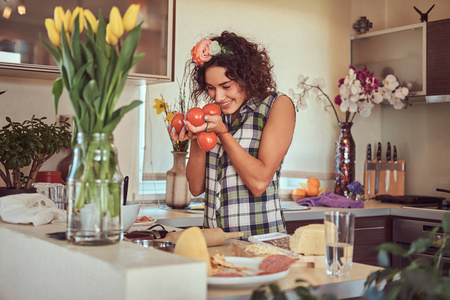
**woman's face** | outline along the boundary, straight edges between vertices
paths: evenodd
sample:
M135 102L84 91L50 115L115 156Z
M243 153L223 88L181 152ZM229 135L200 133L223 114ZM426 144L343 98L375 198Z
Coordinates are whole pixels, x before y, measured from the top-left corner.
M241 89L238 83L230 79L225 75L226 69L222 67L213 66L208 68L205 72L205 79L209 96L214 100L216 104L220 106L224 114L233 114L238 111L241 106L245 103L246 95Z

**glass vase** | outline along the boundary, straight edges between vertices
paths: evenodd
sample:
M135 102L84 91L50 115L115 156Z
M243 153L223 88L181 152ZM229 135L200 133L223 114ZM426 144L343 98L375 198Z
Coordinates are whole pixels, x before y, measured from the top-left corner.
M123 198L123 177L119 169L116 150L113 143L113 136L102 133L96 133L89 135L78 133L76 145L73 152L73 160L68 179L68 210L67 239L69 243L79 245L101 245L117 243L122 240L123 234L121 227L121 205Z
M340 195L347 197L350 192L347 186L351 183L355 181L355 144L351 132L351 128L354 123L348 122L340 122L339 125L340 130L338 138L335 145L335 186L334 193Z
M173 157L173 166L166 174L166 204L170 207L176 209L183 209L189 205L191 198L188 182L186 176L186 160L187 152L182 152L172 151Z

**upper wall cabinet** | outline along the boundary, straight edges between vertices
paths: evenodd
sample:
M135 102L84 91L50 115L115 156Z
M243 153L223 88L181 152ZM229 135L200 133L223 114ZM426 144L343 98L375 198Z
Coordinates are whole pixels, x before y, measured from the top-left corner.
M384 78L387 74L394 74L402 86L407 86L410 90L411 99L424 99L428 102L450 102L450 54L450 18L436 21L395 28L351 37L351 53L350 62L356 67L361 68L364 64L380 78Z
M0 11L3 15L0 19L0 75L7 76L36 77L57 77L59 71L52 57L45 49L39 39L40 33L48 40L44 22L45 18L53 18L54 7L61 6L66 10L80 6L91 11L96 15L100 11L108 23L110 9L114 6L118 7L122 15L131 3L140 4L139 20L143 21L140 41L136 53L145 53L145 55L130 72L129 79L150 83L173 80L174 28L175 0L103 0L99 1L77 0L43 0L37 1L9 0L0 2ZM21 16L18 12L18 4L24 4L27 12ZM9 9L11 13L7 18Z
M395 75L402 86L408 86L411 96L426 95L426 49L425 45L426 35L425 23L408 26L373 32L351 37L351 64L360 69L365 65L371 71L381 80L390 74Z

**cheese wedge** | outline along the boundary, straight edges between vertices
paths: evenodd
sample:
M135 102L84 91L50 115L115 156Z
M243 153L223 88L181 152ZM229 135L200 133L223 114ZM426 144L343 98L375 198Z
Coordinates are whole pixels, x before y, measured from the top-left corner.
M293 235L291 236L290 241L290 250L294 252L299 253L306 255L325 255L325 241L324 224L309 224L311 225L304 226L297 228Z
M202 232L199 227L190 227L182 232L177 241L175 247L174 254L189 257L196 260L203 261L207 264L207 268L208 276L212 276L212 269L210 261L210 256L207 247L206 241Z

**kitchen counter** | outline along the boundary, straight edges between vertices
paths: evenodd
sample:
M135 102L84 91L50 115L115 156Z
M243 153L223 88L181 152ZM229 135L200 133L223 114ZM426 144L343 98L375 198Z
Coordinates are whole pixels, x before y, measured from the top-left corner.
M228 297L235 299L243 295L249 295L253 289L225 289L212 287L207 288L206 268L203 263L157 250L147 249L132 243L122 242L114 245L94 247L75 246L49 237L45 234L65 230L64 224L51 224L38 226L10 224L0 221L0 300L17 299L146 299L150 297L158 299L209 299ZM321 286L322 291L335 293L339 297L356 297L362 293L363 286L366 276L378 268L355 263L351 277L344 279L334 279L326 276L323 269L293 268L289 275L277 283L283 288L291 288L297 278L307 279L310 284ZM365 202L365 209L351 209L357 217L393 215L407 217L440 220L445 212L443 211L404 208L396 204L385 204L373 200ZM201 226L203 219L202 212L185 212L161 209L157 206L143 206L140 214L157 218L160 224L176 227ZM286 221L322 219L324 212L333 208L312 208L304 211L285 211ZM231 248L228 243L223 246L210 248L210 253L214 255L218 250L226 255L230 254Z
M384 216L391 215L404 217L429 219L436 220L441 220L446 211L426 209L404 208L399 204L384 203L374 200L369 200L364 202L364 208L352 209L340 209L325 207L313 207L307 210L284 210L285 221L311 220L318 219L322 219L325 211L335 210L352 211L356 217L365 217ZM162 205L142 205L140 215L147 215L158 219L158 223L165 225L176 227L203 226L203 212L198 210L161 209ZM293 200L287 203L292 209Z

